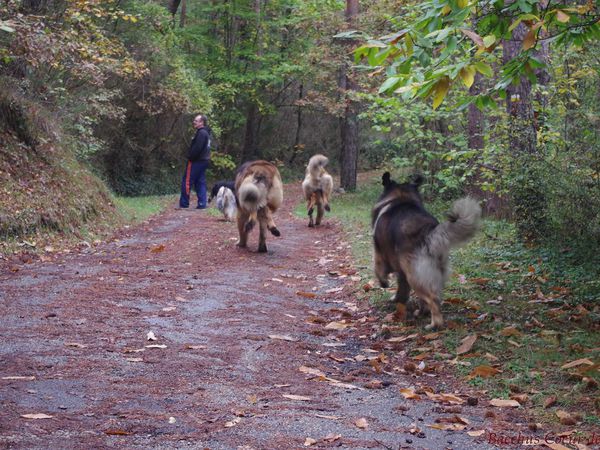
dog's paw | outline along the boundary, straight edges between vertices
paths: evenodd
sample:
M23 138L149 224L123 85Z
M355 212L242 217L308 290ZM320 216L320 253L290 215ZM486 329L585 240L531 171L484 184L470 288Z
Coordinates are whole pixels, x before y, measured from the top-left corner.
M265 253L267 252L267 248L266 244L261 244L263 245L259 245L258 250L259 253Z
M242 248L246 248L247 246L247 244L243 243L242 244L239 240L236 244L237 247Z
M313 228L314 226L314 224L311 220L308 225L308 227L309 227Z
M269 228L270 233L277 237L280 237L281 235L280 231L275 227L271 227L273 228Z

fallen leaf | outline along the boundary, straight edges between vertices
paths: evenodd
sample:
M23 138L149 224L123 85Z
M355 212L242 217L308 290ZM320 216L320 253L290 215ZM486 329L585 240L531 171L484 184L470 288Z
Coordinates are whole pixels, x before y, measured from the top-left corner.
M324 327L325 329L332 330L340 330L344 329L348 327L348 324L341 322L337 322L333 321L335 322L331 322Z
M167 348L167 346L163 344L150 344L152 345L147 345L144 347L149 348L153 348L162 349Z
M478 335L477 334L473 334L462 339L462 344L458 347L456 351L457 355L460 355L469 352L473 346L478 337Z
M519 402L515 400L498 399L496 398L497 399L493 399L490 401L490 405L498 407L519 407L521 406Z
M340 434L334 434L332 433L328 435L322 440L329 443L334 442L338 440L342 437Z
M514 327L507 327L500 331L500 335L508 337L511 336L521 336L522 334L521 332Z
M6 376L1 378L3 380L21 380L32 381L36 379L36 377L34 376Z
M126 358L126 361L131 362L143 362L143 358Z
M546 409L553 406L557 403L557 398L556 396L552 396L547 398L546 399L544 402L544 408Z
M594 364L592 361L587 358L582 358L584 359L579 359L568 363L561 366L561 369L567 369L579 366L584 364L586 365L593 366Z
M427 425L428 427L441 430L448 431L461 431L465 429L466 425L461 424L457 423L440 423L442 424L437 424Z
M400 388L400 393L407 399L419 400L421 399L420 395L415 393L414 389L410 388L402 388L401 390Z
M296 342L298 339L292 337L287 335L270 335L268 336L270 339L277 340L281 340L293 342Z
M161 244L157 246L156 246L151 249L151 253L159 253L165 250L165 245Z
M475 430L473 431L468 431L467 434L472 437L479 437L485 434L485 430Z
M571 414L567 412L562 410L558 410L557 412L556 410L556 416L560 419L560 423L564 425L571 426L576 425L577 421Z
M207 349L207 346L205 345L186 345L185 349L193 349L191 350L200 349Z
M561 444L549 442L544 442L544 445L553 450L571 450L570 448L565 446Z
M355 426L361 429L367 429L368 427L368 423L366 419L365 418L362 418L355 420L354 423Z
M482 378L487 378L503 372L496 368L486 365L482 365L476 367L470 374L468 378L470 379L474 378L478 376Z
M175 424L176 422L176 418L174 417L169 417L168 422L170 424Z
M344 418L340 416L331 416L327 415L315 414L315 417L322 418L330 420L339 420Z
M157 339L155 335L152 331L149 331L147 334L147 340L150 341L156 341Z
M237 417L232 420L227 422L226 422L224 426L228 428L232 427L236 425L242 420L241 417Z
M528 402L528 395L526 394L512 394L514 395L510 395L510 399L515 400L521 404L522 405Z
M69 347L82 348L87 348L87 345L81 344L82 343L71 342L67 342L69 343L65 343L65 346Z
M426 396L434 401L442 403L455 404L461 404L465 403L465 400L452 394L435 394L429 391L425 391Z
M118 429L109 429L104 431L104 433L108 435L112 435L121 436L130 435L133 433Z
M53 416L42 413L35 413L33 414L27 414L21 415L22 418L31 419L48 419L53 418Z
M313 400L309 397L297 395L289 394L283 394L282 396L285 398L293 400L302 401L310 401Z
M403 336L395 337L388 339L388 342L396 343L401 342L407 341L408 340L413 339L419 336L417 333L406 336Z
M306 438L305 443L304 441L304 446L307 447L308 447L317 443L317 440L310 438Z
M298 291L297 290L296 295L301 296L307 298L316 298L316 294L308 292Z

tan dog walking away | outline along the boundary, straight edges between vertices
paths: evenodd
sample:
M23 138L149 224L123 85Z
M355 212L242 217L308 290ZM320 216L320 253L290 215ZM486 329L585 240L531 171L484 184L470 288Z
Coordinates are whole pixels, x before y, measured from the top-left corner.
M320 225L324 214L324 210L330 211L329 201L333 188L333 180L330 174L326 171L325 167L329 161L327 157L320 154L316 154L310 158L309 162L306 169L306 174L302 186L307 205L309 220L308 226L311 227ZM316 205L317 211L316 219L313 223L313 213Z
M431 314L431 324L426 328L435 328L443 326L443 318L440 308L441 296L449 271L448 257L450 248L466 242L473 237L478 228L482 209L474 199L467 197L455 201L446 221L442 223L425 210L421 196L418 189L423 180L419 175L412 182L400 184L390 179L390 172L385 172L382 178L384 190L372 211L372 224L374 244L374 263L375 273L382 287L388 287L388 274L397 273L397 291L394 299L399 315L412 314L406 309L411 287L428 308ZM420 304L415 310L422 309Z
M272 215L281 205L283 200L283 187L281 177L275 165L267 161L258 160L244 163L238 170L235 181L235 193L238 204L237 221L239 236L238 246L243 248L247 246L248 235L258 221L259 225L259 239L258 252L267 252L266 239L266 231L268 230L275 236L281 236L275 224Z

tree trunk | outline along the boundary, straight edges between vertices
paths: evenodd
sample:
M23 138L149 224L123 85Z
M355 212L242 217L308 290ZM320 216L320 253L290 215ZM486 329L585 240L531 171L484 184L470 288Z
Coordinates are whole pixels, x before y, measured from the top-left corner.
M355 103L349 98L348 91L355 90L356 85L352 78L350 71L348 61L342 67L339 79L339 86L342 93L345 104L344 116L342 117L340 129L341 135L340 170L340 179L341 187L347 191L351 191L355 190L356 186L358 151L358 132L357 127L358 123ZM346 22L351 28L359 11L359 4L358 0L346 0Z
M297 111L296 130L293 147L292 148L292 155L289 162L291 164L294 162L298 154L302 152L300 141L300 137L303 123L302 111L302 107L298 104ZM299 87L298 100L302 100L303 96L303 83L300 83Z
M184 28L186 19L186 15L187 9L186 0L181 0L180 23L179 21L179 24L180 28Z
M546 206L546 201L544 193L538 181L536 162L538 158L536 125L532 101L531 84L527 77L522 77L517 85L511 84L507 89L507 100L506 105L509 116L509 147L513 152L510 170L509 186L512 199L512 206L518 231L523 239L534 241L545 234L547 220L545 216ZM522 40L529 29L522 23L514 30L512 39L503 43L503 59L505 63L514 58L520 51L522 47Z
M258 107L254 103L248 107L246 118L246 124L244 142L244 146L242 152L242 162L252 160L257 158L257 151L256 134Z

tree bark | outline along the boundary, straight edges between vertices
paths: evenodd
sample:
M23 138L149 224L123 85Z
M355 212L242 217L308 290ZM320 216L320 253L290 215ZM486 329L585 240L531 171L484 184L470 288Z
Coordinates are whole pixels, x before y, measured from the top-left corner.
M352 78L349 67L349 63L346 61L342 67L339 79L339 86L342 93L345 104L344 116L342 117L340 126L341 138L340 167L340 179L341 187L347 191L352 191L356 189L357 166L358 154L358 132L357 127L358 123L355 103L348 94L349 91L356 90L356 85ZM358 0L347 0L345 15L348 26L352 27L359 11L359 4Z
M180 23L179 21L179 24L180 28L184 28L186 20L187 7L186 0L181 0Z
M295 160L297 156L302 150L300 142L300 137L303 124L302 106L298 105L296 114L297 118L296 123L296 130L293 147L291 148L292 155L289 161L291 165ZM299 84L298 100L303 100L303 83Z
M518 84L511 84L507 89L506 109L509 115L509 148L513 151L511 172L509 176L509 186L516 225L521 237L527 240L534 241L543 236L546 230L547 220L545 216L546 206L545 196L538 182L536 162L538 158L537 149L537 136L536 123L532 101L531 82L525 77L521 77ZM522 41L528 29L522 22L513 32L512 40L503 42L503 59L504 63L516 57L522 48Z

